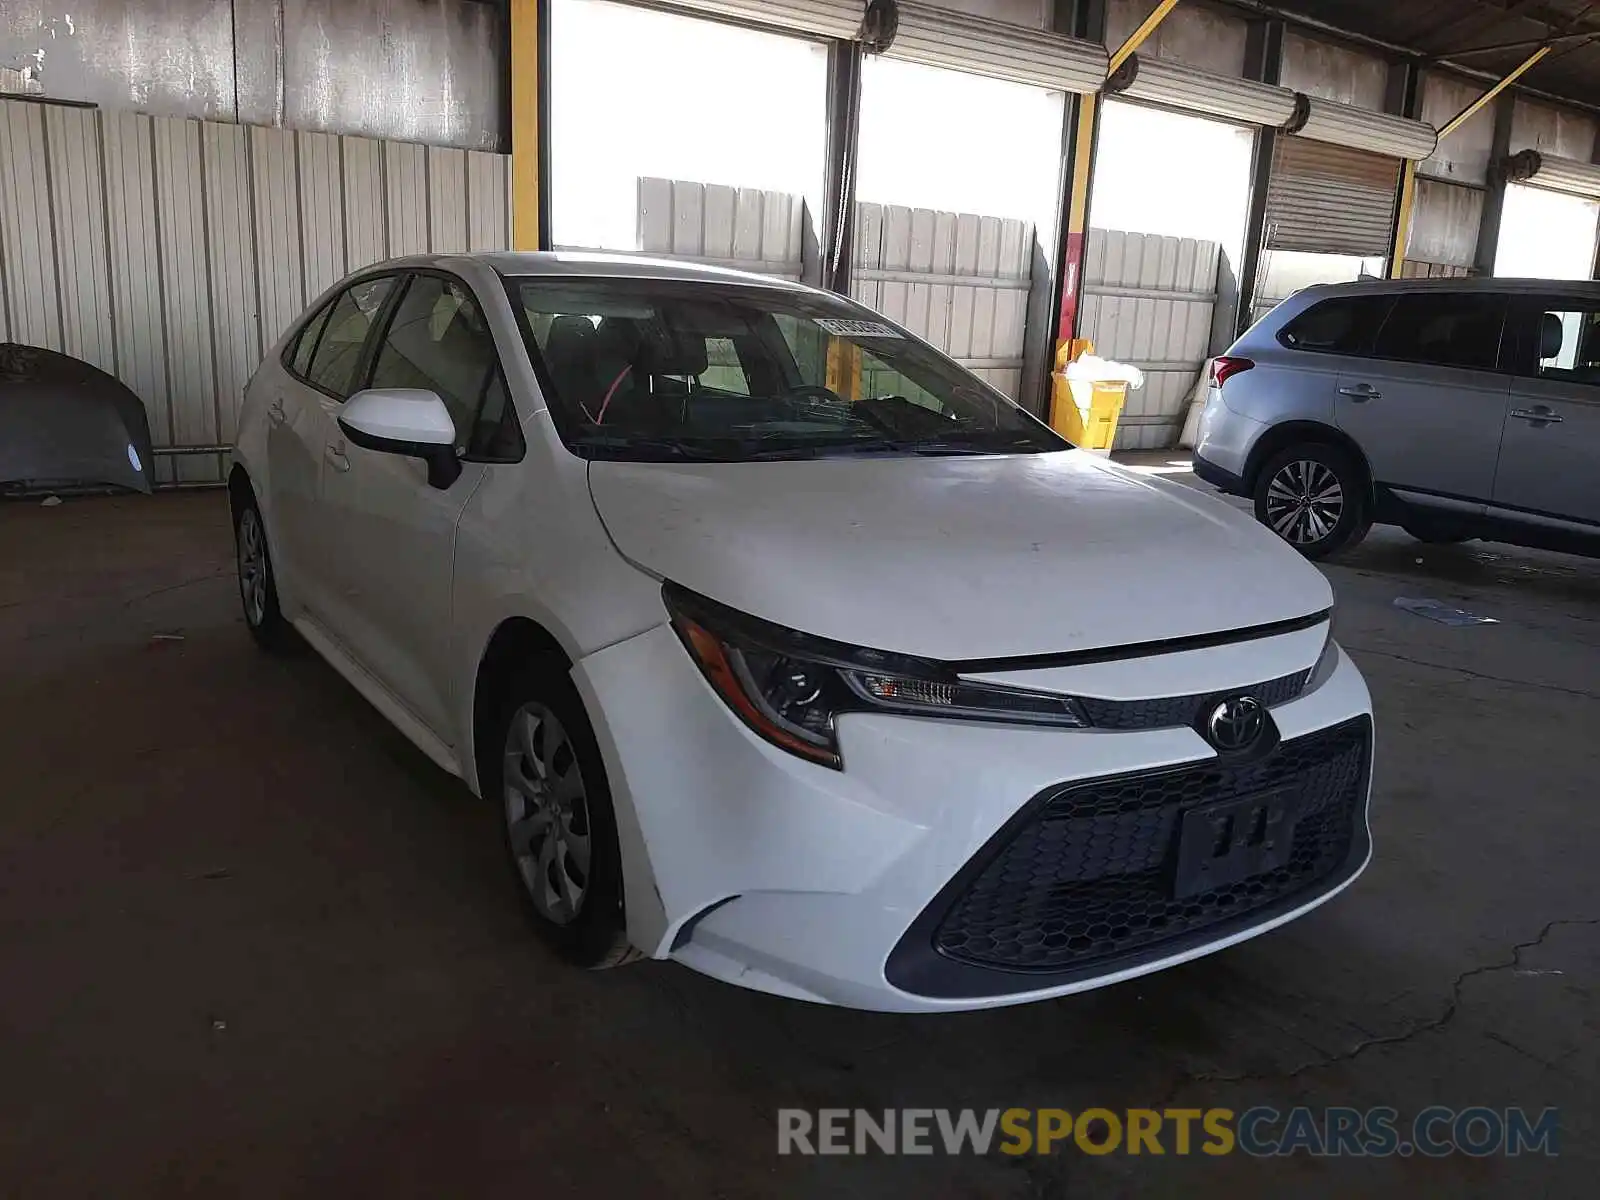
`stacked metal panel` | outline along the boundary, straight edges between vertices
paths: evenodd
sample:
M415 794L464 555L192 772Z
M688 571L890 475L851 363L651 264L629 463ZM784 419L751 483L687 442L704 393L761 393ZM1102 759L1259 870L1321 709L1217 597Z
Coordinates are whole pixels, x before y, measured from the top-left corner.
M266 350L318 293L349 270L399 254L510 247L508 158L492 154L362 138L14 101L0 103L0 270L0 340L42 346L85 359L122 379L146 404L157 454L157 483L210 483L221 479L226 457L218 452L180 453L230 444L243 388Z

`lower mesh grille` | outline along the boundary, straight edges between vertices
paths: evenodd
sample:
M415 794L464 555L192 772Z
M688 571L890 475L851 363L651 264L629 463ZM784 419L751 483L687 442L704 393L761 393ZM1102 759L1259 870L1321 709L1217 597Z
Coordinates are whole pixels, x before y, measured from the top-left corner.
M1371 721L1362 719L1282 743L1262 759L1248 762L1217 760L1167 771L1074 784L1044 799L953 901L934 929L933 944L942 957L975 966L1030 972L1077 971L1101 961L1142 952L1158 953L1169 943L1287 903L1339 872L1364 834L1363 814L1370 753ZM1173 893L1178 837L1185 811L1231 799L1273 792L1283 792L1296 813L1291 845L1281 865L1223 886L1179 897Z

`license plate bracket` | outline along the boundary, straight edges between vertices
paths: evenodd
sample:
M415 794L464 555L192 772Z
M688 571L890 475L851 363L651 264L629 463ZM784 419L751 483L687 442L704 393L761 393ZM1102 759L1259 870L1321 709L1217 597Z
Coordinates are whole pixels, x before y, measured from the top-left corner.
M1277 789L1191 809L1182 814L1173 879L1173 896L1178 900L1282 867L1290 858L1297 815L1293 789Z

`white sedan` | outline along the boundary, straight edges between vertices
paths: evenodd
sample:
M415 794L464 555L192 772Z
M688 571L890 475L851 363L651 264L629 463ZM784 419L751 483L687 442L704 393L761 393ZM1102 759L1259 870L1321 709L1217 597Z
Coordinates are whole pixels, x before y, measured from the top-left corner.
M293 628L434 761L503 810L506 846L536 928L572 963L595 968L646 955L779 995L880 1010L941 1011L1038 1000L1137 976L1232 944L1296 918L1348 886L1369 860L1370 699L1358 671L1330 638L1330 586L1279 539L1221 502L1082 452L906 330L841 297L769 278L639 258L485 254L400 260L365 269L326 293L273 350L248 387L230 483L245 617L262 646L280 648Z

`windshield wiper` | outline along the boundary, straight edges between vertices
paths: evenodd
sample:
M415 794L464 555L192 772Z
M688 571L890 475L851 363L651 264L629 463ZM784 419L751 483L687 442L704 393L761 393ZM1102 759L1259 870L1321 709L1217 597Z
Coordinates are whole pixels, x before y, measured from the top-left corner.
M875 437L858 437L828 441L796 441L759 450L751 450L746 456L749 461L776 460L792 458L818 458L841 457L859 454L882 454L903 452L904 447L888 439Z
M1035 438L1024 435L1002 439L987 443L981 441L949 440L910 441L902 444L906 451L920 455L935 456L985 455L1032 452L1044 452L1047 448Z
M678 460L715 462L738 461L736 456L676 439L666 438L588 435L574 438L571 444L575 449L601 452L599 456L624 460L638 456L644 461Z

